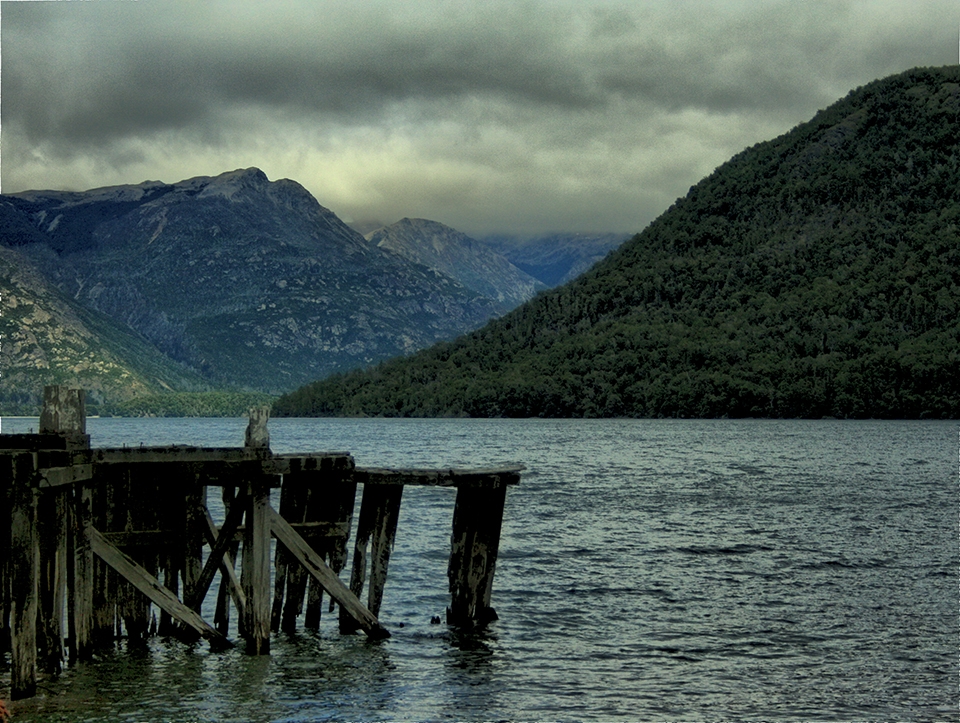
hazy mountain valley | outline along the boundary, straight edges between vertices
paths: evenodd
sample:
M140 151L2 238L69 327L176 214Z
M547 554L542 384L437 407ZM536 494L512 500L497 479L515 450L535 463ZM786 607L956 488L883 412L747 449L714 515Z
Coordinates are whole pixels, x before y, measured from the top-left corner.
M5 347L1 362L5 382L0 399L7 413L33 410L43 383L70 383L89 389L95 410L105 402L121 412L135 398L177 391L235 390L277 394L322 377L414 351L471 330L528 299L545 286L489 247L437 222L406 219L363 238L292 180L273 181L254 168L167 184L152 182L80 192L37 191L0 196L0 284L6 313L0 321Z

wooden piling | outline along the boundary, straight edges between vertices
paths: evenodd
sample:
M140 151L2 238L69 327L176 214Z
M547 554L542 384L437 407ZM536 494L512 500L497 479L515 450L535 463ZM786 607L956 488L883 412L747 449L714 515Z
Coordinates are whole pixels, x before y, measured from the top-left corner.
M458 489L453 521L452 542L448 570L451 598L451 604L447 612L447 623L460 626L481 626L498 618L491 604L492 587L498 552L505 500L506 486L498 482L487 486L462 485Z
M350 587L351 592L359 598L362 592L369 562L368 608L376 616L379 612L388 568L390 553L394 544L403 490L403 485L366 483L364 488L359 517ZM357 629L357 621L344 613L341 607L340 628L344 632L350 632Z
M9 624L10 606L10 581L12 574L9 560L11 536L11 517L9 512L12 508L11 492L13 478L11 460L8 455L0 458L0 659L10 650L10 628Z
M50 674L60 674L64 658L64 632L63 627L66 585L67 528L67 490L60 488L44 489L38 497L37 525L39 548L40 573L38 597L38 644L40 649L39 660L42 670Z
M89 483L82 483L74 489L73 513L70 517L71 560L72 564L68 576L69 606L69 653L71 661L91 660L93 652L93 604L94 582L94 555L84 531L93 524L93 511L92 507L93 491Z
M38 491L34 453L22 452L7 456L0 472L9 479L10 497L11 540L9 554L11 588L10 599L11 655L11 696L14 700L33 696L36 692L38 592L40 567L40 553L37 524Z
M68 569L75 562L67 559L71 546L72 531L70 527L72 491L67 485L49 485L38 494L38 511L37 522L40 550L40 577L38 591L38 638L41 666L44 672L54 674L61 673L64 657L64 621L67 601ZM39 422L40 435L57 435L63 439L63 447L67 450L78 450L90 447L86 433L85 393L83 390L53 385L43 389L43 405Z
M270 650L270 528L268 516L270 486L264 478L249 481L247 491L245 532L243 543L242 574L241 580L246 600L246 617L245 632L247 653L257 655L268 654Z

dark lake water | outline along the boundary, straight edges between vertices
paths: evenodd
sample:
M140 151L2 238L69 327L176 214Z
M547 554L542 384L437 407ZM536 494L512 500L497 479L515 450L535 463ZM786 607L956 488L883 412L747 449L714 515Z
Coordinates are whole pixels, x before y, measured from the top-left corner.
M272 656L257 658L154 638L146 652L116 651L43 682L40 696L15 706L15 721L640 720L958 720L958 612L958 423L952 422L716 420L279 420L269 423L276 452L337 450L350 451L361 466L461 467L519 462L528 466L520 485L509 490L492 603L501 618L481 634L463 634L430 621L448 605L446 571L454 491L407 489L380 617L393 636L377 643L337 633L335 615L323 620L319 634L275 635ZM180 444L241 445L246 420L93 420L88 427L94 446ZM3 419L3 432L24 431L37 420ZM1 663L0 691L9 691L9 665Z

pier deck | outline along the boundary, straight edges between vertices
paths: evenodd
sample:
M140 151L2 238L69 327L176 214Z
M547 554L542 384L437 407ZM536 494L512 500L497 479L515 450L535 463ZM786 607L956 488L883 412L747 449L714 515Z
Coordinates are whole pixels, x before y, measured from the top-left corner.
M319 627L324 592L339 606L339 628L344 634L360 630L374 638L390 636L378 619L405 486L436 486L457 488L448 569L450 596L446 622L460 626L480 626L496 618L491 599L507 487L518 484L523 466L444 470L357 468L349 452L275 454L270 450L266 409L252 410L243 447L211 448L187 446L91 448L86 430L83 390L47 387L39 434L0 435L0 652L11 652L11 698L34 696L38 674L58 674L66 661L88 660L98 648L113 645L120 634L135 640L157 634L207 639L213 647L227 647L231 609L237 616L237 629L249 654L269 654L271 631ZM338 576L346 565L358 485L362 489L348 585ZM200 607L216 577L220 580L214 621L201 618ZM212 487L221 496L225 519L216 525L206 503ZM271 506L271 491L279 489L279 510ZM271 537L280 541L271 555Z

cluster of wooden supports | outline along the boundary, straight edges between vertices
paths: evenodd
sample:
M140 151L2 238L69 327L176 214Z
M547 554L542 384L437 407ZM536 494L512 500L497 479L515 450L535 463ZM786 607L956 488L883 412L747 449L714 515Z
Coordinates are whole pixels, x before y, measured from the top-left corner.
M372 638L389 636L378 618L405 485L457 487L448 575L451 595L446 622L461 626L483 625L496 617L490 603L506 489L519 481L521 467L472 470L358 469L348 453L273 454L269 447L266 410L252 410L243 448L203 448L187 446L91 449L86 431L83 390L47 387L38 435L0 435L0 653L10 650L12 699L34 696L38 671L59 674L65 661L90 659L98 648L110 645L123 633L132 644L154 634L206 639L214 646L228 647L231 605L237 612L237 630L250 654L269 654L271 631L294 632L301 616L307 629L319 627L325 591L338 607L340 632L363 631ZM338 578L346 563L358 484L363 487L349 586ZM213 625L200 616L201 606L218 572L220 583ZM207 508L207 488L220 488L225 516L218 527ZM279 487L279 512L271 506L270 492ZM271 556L271 536L280 542ZM367 603L360 602L366 584Z

